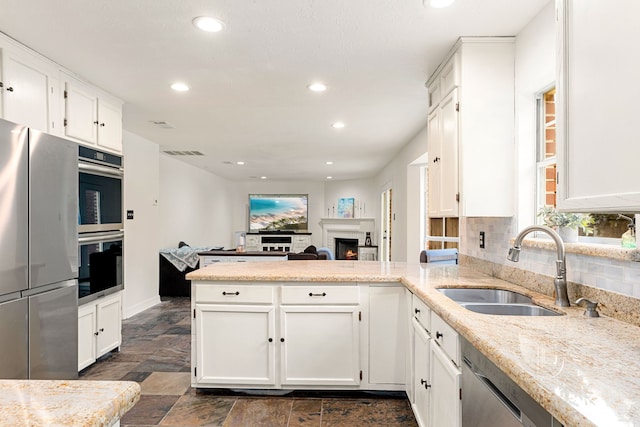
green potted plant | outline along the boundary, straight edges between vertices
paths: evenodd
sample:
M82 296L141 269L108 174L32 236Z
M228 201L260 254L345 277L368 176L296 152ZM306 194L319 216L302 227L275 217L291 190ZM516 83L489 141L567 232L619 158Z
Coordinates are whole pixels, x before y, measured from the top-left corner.
M566 242L577 242L579 229L583 231L584 235L592 234L594 221L590 214L585 214L565 212L559 212L556 208L549 206L544 206L539 211L537 216L542 218L544 225L556 230L561 237Z

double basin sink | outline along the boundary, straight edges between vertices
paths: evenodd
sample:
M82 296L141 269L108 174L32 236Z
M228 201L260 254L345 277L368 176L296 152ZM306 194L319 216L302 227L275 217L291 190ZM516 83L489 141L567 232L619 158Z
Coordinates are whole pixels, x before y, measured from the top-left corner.
M467 309L477 313L496 315L527 316L559 316L563 314L542 307L535 304L530 297L509 290L488 288L439 288L438 291Z

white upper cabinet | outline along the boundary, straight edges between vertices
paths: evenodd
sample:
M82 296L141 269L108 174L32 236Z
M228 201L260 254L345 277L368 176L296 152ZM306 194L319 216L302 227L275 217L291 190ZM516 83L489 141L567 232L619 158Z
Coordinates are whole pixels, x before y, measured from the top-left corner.
M514 209L514 37L464 37L460 38L427 83L430 111L428 123L429 213L431 217L485 216L513 216Z
M45 132L56 133L56 111L55 107L58 92L59 72L51 63L35 54L26 50L13 41L3 36L0 39L1 78L0 92L1 96L0 117L13 122L31 127Z
M640 58L637 54L637 45L640 38L640 27L636 19L640 14L640 2L633 0L610 2L591 0L557 0L557 30L558 52L557 61L558 205L562 210L593 212L620 211L640 211L640 188L637 171L640 154L638 115L637 103L640 98ZM607 79L606 91L599 83L613 71L616 78Z
M120 153L122 149L122 105L120 101L73 77L64 74L64 133L66 137L76 140L85 145L95 146L97 148Z

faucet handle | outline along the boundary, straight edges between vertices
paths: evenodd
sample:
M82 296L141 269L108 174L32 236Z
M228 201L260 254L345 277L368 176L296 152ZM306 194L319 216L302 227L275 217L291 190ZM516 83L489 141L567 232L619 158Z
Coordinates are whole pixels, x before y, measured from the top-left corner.
M596 302L591 301L585 298L580 298L574 302L577 305L584 301L585 302L586 310L584 313L585 316L590 317L599 317L599 314L597 310L598 303Z

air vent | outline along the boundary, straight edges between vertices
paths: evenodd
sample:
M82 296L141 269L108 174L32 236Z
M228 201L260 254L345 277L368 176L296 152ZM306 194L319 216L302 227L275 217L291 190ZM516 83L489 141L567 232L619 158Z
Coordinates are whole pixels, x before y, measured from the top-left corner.
M205 155L201 152L192 150L181 151L175 150L167 150L169 151L164 151L164 153L174 156L203 156Z
M174 129L175 127L171 124L165 121L153 121L152 119L151 123L163 129Z

